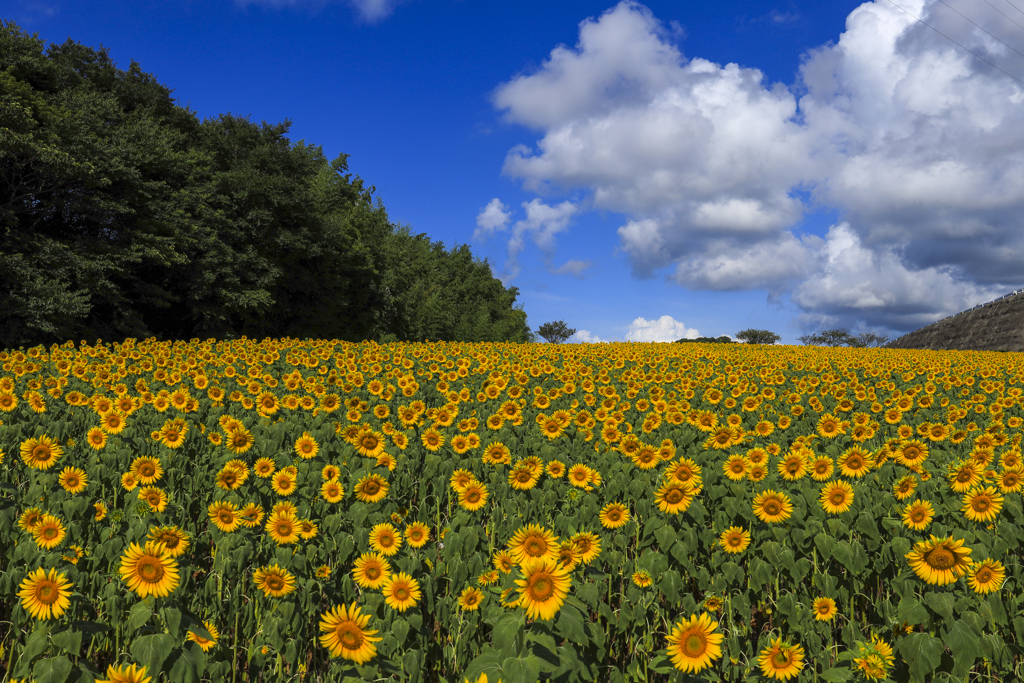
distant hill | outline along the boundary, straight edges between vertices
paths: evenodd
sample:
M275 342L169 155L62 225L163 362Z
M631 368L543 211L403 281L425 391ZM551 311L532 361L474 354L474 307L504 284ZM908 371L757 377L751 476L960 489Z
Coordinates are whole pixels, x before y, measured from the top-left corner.
M885 348L944 350L1012 351L1024 351L1024 290L1017 290L1000 298L946 318L907 334L886 344Z

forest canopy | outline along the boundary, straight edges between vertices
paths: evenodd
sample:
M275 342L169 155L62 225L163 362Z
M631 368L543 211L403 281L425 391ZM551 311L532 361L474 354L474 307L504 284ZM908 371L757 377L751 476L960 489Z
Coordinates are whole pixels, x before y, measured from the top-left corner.
M346 153L328 161L320 147L288 139L290 121L257 124L229 113L202 120L172 99L172 91L133 61L126 71L116 67L103 47L96 49L71 41L49 45L10 22L0 22L0 348L78 339L279 337L394 340L529 341L533 339L515 287L505 287L465 245L450 247L390 222L380 199L349 173Z

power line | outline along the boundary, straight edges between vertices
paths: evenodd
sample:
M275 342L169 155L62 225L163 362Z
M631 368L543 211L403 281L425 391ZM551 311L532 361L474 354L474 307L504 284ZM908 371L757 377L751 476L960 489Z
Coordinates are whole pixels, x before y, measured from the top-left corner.
M1024 53L1022 53L1000 39L954 8L943 0L937 0L942 4L947 7L991 37L1023 57L1024 57Z
M1015 21L996 7L986 0L983 0L985 3L994 9L1006 18L1012 23L1024 30L1024 26L1023 26ZM1017 11L1020 12L1019 8ZM1024 12L1020 13L1024 14Z
M908 11L891 0L887 0L888 2L919 22L926 26L971 54L1018 82L1024 85L1024 81L999 67L983 57L948 36Z
M1005 0L1008 4L1019 12L1023 15L1024 15L1024 11L1019 8L1009 0Z

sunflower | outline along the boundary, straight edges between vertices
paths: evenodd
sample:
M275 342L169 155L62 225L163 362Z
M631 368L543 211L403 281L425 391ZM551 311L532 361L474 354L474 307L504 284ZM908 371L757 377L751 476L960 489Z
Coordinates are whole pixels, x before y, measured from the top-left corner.
M430 530L428 526L421 522L414 522L406 526L405 533L405 537L410 547L417 548L423 547L430 539Z
M63 454L61 447L57 441L44 435L37 438L31 438L22 443L20 447L20 454L23 461L30 468L45 470L54 465Z
M167 527L154 527L149 530L147 540L162 544L167 554L171 557L177 557L182 555L188 548L190 544L189 535L184 531L175 526Z
M360 501L373 503L381 500L387 495L389 488L389 484L382 476L375 474L370 474L361 478L354 488L354 492L356 496Z
M606 505L602 508L599 514L599 519L601 523L605 528L612 529L622 528L630 519L630 513L628 508L621 503L614 502Z
M825 438L835 438L845 433L845 427L844 422L833 415L827 413L822 415L817 424L817 434Z
M486 464L496 465L501 464L507 464L511 462L511 453L508 447L500 442L493 442L483 449L482 461Z
M510 552L503 550L496 552L492 559L492 563L495 568L505 574L509 574L515 566L515 560Z
M236 490L242 486L248 477L248 469L225 466L215 477L215 482L218 488L229 491Z
M374 635L379 631L365 629L372 615L362 615L360 609L354 601L350 606L335 606L322 617L318 628L324 633L319 637L321 643L330 653L331 657L341 657L357 664L363 664L376 657L376 647L374 643L383 639Z
M552 532L539 525L531 524L519 529L508 542L508 548L514 562L520 563L530 559L541 559L556 556L558 549L558 538Z
M208 621L204 621L203 626L211 637L209 638L200 635L191 630L189 630L186 636L187 640L197 643L205 653L215 646L219 637L219 632L212 623Z
M33 537L37 545L45 549L52 549L60 545L66 536L66 530L60 519L53 515L48 514L44 514L40 517L39 521L32 530Z
M147 667L133 664L132 665L118 666L109 665L106 672L107 680L97 680L96 683L151 683L152 677L147 675Z
M558 566L557 561L551 557L526 559L521 566L523 578L515 581L520 594L520 603L526 610L528 618L550 620L559 611L568 593L571 583L571 579L567 570Z
M1001 493L1008 493L1019 492L1024 484L1024 470L1016 468L1010 469L1006 469L999 475L998 486Z
M372 548L379 553L389 557L397 554L402 544L402 536L396 528L390 524L386 523L382 523L374 526L370 532L369 537L369 542Z
M238 515L240 523L245 526L250 528L254 528L258 527L264 518L265 514L260 504L256 503L248 503L239 511Z
M33 533L35 528L39 525L43 518L44 514L40 508L33 507L23 511L18 520L18 525L24 532Z
M897 499L902 501L912 496L917 486L918 482L917 478L911 474L901 478L894 483L893 490L894 495Z
M297 488L297 483L295 474L288 468L284 468L273 475L271 479L271 484L274 491L281 496L288 496L293 494Z
M737 481L741 480L745 477L750 465L749 461L744 455L734 454L729 457L723 464L723 470L725 474L730 480Z
M661 484L655 495L655 501L661 511L671 514L678 514L688 508L693 499L693 491L688 485L671 482Z
M325 481L321 487L321 493L323 498L330 503L339 503L343 498L344 494L344 490L341 484L337 480L331 479L332 480Z
M895 453L895 459L901 464L908 467L921 465L927 458L929 454L928 448L922 441L916 440L912 440L903 443Z
M930 540L916 543L913 549L905 556L914 572L928 584L945 585L952 583L965 574L970 566L969 555L972 549L964 547L964 540L957 541L950 537L942 539L932 535Z
M811 476L817 481L824 481L832 477L834 470L834 462L828 455L821 455L815 457L810 464L810 468Z
M255 442L254 436L243 426L236 426L236 428L228 431L226 435L225 444L226 448L234 454L238 455L243 454L252 448Z
M276 470L276 462L270 458L262 457L257 459L253 466L253 470L256 475L261 478L267 478L272 476Z
M489 494L486 486L477 482L473 482L461 490L458 494L459 503L465 510L474 511L478 510L486 504Z
M665 469L665 477L683 484L688 484L693 487L701 486L701 468L693 461L687 458L683 458L678 462L670 465Z
M970 459L965 459L950 465L948 472L949 485L952 490L957 493L965 493L982 481L984 466Z
M783 642L781 638L776 638L770 642L769 646L760 653L758 662L764 675L769 678L775 678L781 680L787 680L797 675L803 667L804 651L800 645L793 645Z
M928 527L934 517L933 505L927 501L918 500L908 504L903 511L902 522L905 527L918 531L922 531Z
M464 611L473 611L478 610L484 599L484 595L479 589L469 586L462 591L459 597L458 602L460 609Z
M270 537L279 545L291 544L296 543L299 539L299 526L297 518L292 514L285 512L278 512L272 514L265 525L265 529Z
M97 450L101 450L106 446L108 438L107 433L98 427L93 427L86 433L86 442L91 447Z
M108 511L106 504L102 501L98 501L93 505L94 509L94 514L93 518L95 521L99 521L103 520L106 516Z
M749 547L751 540L751 536L749 532L741 527L733 526L724 531L720 536L719 541L725 551L732 554L741 553Z
M508 483L514 488L518 490L528 490L533 488L539 480L539 474L534 471L531 467L522 463L517 463L510 471L508 477Z
M724 635L712 632L719 626L706 612L699 617L695 615L674 625L673 629L667 636L667 651L676 669L689 673L697 673L711 666L712 662L722 656L721 644L724 639Z
M988 559L981 562L972 562L971 566L967 573L968 583L975 592L983 594L998 590L1001 586L1005 578L1005 569L1002 563L997 560Z
M304 459L312 459L319 453L319 446L314 438L307 432L303 432L302 436L297 439L294 445L294 452L300 457Z
M790 498L784 493L769 490L765 490L755 496L753 503L753 511L756 516L763 521L773 523L784 521L791 516L793 508Z
M265 566L256 570L253 575L254 584L268 597L280 598L294 591L296 587L295 577L286 569L276 565Z
M572 486L579 488L584 488L590 483L592 476L594 470L586 465L582 464L576 464L569 467L567 474L567 479Z
M839 458L837 462L842 476L858 478L867 474L875 464L871 454L860 446L852 446L843 453Z
M571 536L568 540L581 552L580 561L584 564L589 564L600 555L601 549L601 540L599 536L591 532L584 531Z
M831 598L827 597L819 597L814 600L812 604L812 610L815 616L816 621L828 622L833 620L837 613L837 609L835 601Z
M454 471L449 481L449 485L452 490L456 492L460 491L471 483L476 481L474 474L469 470L460 468Z
M992 522L1001 510L1004 498L992 485L981 489L976 489L971 491L964 496L961 510L970 521L986 522Z
M76 467L67 467L59 474L58 481L61 487L70 494L75 495L85 490L88 482L85 471Z
M637 570L632 574L631 579L635 585L641 588L646 588L652 584L652 579L649 573L645 570Z
M220 530L227 533L234 532L240 526L240 521L238 511L234 503L226 501L213 502L208 507L208 516L215 526Z
M566 475L566 465L560 461L553 460L546 465L546 471L549 476L553 478L560 478Z
M131 543L122 559L119 573L131 589L141 598L149 596L164 597L170 594L179 584L179 575L177 562L162 544L147 541L142 549L137 543Z
M47 573L42 567L28 573L21 583L18 595L21 599L22 607L33 617L40 620L61 617L70 606L71 584L63 573L58 573L56 569L51 569Z
M390 566L387 560L379 554L373 553L363 553L356 561L352 570L353 579L360 587L375 589L380 588L390 575Z
M141 456L134 460L129 470L132 475L141 483L145 485L149 485L153 484L161 478L164 472L160 459L149 456Z
M186 422L177 420L168 421L159 431L159 441L168 448L175 449L181 447L184 443L188 428Z
M825 485L821 490L819 501L825 511L831 514L838 514L848 511L852 505L854 494L853 490L849 483L839 480Z
M149 486L141 489L138 494L138 498L149 505L151 509L156 512L165 512L168 502L168 498L166 492L157 487Z
M416 605L421 596L420 586L417 580L413 578L408 574L399 572L388 576L382 587L382 593L388 606L401 612Z

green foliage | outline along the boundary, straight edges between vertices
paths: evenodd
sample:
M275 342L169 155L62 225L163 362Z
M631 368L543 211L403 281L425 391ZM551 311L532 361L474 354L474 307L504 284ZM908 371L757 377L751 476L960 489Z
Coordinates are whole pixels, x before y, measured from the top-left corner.
M869 347L881 347L889 341L889 337L869 332L865 332L855 336L850 333L848 329L840 328L821 331L799 337L799 341L805 345L834 347L839 346L845 346L862 348Z
M768 330L750 328L741 331L736 334L736 338L745 343L752 344L774 344L782 338L777 334Z
M562 320L543 323L537 330L537 334L543 338L549 343L554 344L563 343L578 331L574 328L569 328L567 324Z
M692 339L684 338L676 340L676 343L714 343L725 344L736 343L727 335L723 335L718 337L699 337Z

